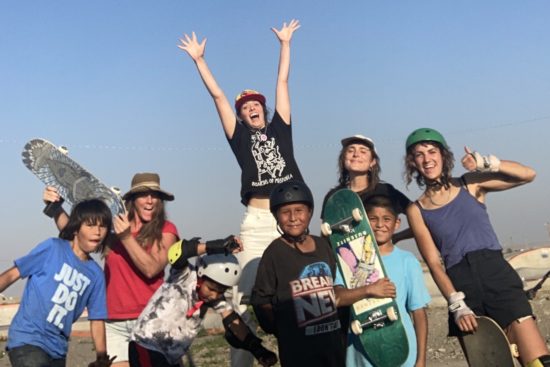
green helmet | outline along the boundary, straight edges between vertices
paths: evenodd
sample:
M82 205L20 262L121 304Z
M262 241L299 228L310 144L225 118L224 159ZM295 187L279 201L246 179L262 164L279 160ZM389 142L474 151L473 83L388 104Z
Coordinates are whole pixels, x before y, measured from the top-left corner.
M441 144L444 148L448 149L448 146L444 138L441 133L440 133L434 129L428 128L419 128L412 132L408 137L406 141L406 149L408 150L411 146L420 142L433 141Z

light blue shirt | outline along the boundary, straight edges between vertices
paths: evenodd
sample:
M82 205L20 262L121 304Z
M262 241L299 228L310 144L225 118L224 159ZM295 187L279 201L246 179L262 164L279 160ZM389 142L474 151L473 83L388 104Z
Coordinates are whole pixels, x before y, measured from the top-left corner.
M393 250L390 254L382 256L382 260L387 273L388 278L395 284L397 295L396 301L398 306L399 313L408 337L409 347L409 355L403 366L414 366L417 354L417 349L416 336L411 318L409 313L424 307L429 303L431 299L424 282L423 273L419 263L412 253L402 250L395 246ZM346 367L368 367L372 366L367 357L362 351L362 347L359 338L352 333L348 331L348 345L346 353ZM338 270L334 284L343 286L343 278Z

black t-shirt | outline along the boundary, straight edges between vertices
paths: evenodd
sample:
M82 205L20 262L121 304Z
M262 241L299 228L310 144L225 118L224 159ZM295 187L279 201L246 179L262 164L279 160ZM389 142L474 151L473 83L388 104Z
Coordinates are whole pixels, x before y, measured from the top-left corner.
M403 193L396 189L390 184L385 182L380 182L375 186L374 190L368 190L358 193L364 205L371 198L375 196L384 196L389 198L392 202L395 211L399 214L404 214L407 207L411 202ZM329 191L325 196L323 203L323 207L321 215L322 219L324 216L324 208L325 204L329 197L337 191L346 187L338 186Z
M274 186L291 179L303 181L302 177L294 157L291 126L285 123L277 111L275 111L273 118L266 128L256 131L251 130L241 123L237 122L233 136L228 141L241 169L241 202L246 205L252 195L256 194L269 196Z
M340 367L345 365L345 352L341 337L340 324L337 313L333 284L336 267L335 255L327 240L313 235L316 247L314 252L303 253L287 244L279 238L273 241L268 247L261 258L251 299L251 304L256 305L272 304L275 320L275 335L277 336L281 366L315 366Z

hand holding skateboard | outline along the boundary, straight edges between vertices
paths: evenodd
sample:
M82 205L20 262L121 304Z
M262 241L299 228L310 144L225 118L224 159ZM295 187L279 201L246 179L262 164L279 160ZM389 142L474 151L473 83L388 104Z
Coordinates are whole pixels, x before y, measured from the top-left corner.
M382 278L373 283L366 286L366 292L368 297L381 298L388 298L386 297L395 298L396 296L396 288L394 284L387 278Z

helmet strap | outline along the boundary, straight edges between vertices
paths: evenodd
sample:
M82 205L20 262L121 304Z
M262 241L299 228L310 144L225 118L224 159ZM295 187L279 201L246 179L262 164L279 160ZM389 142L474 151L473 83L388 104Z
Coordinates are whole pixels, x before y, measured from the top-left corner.
M277 225L277 228L283 239L287 241L289 244L294 245L294 247L298 249L297 245L302 244L306 239L310 232L309 233L309 228L305 228L307 229L301 235L297 236L292 236L285 233L280 229L279 225Z

